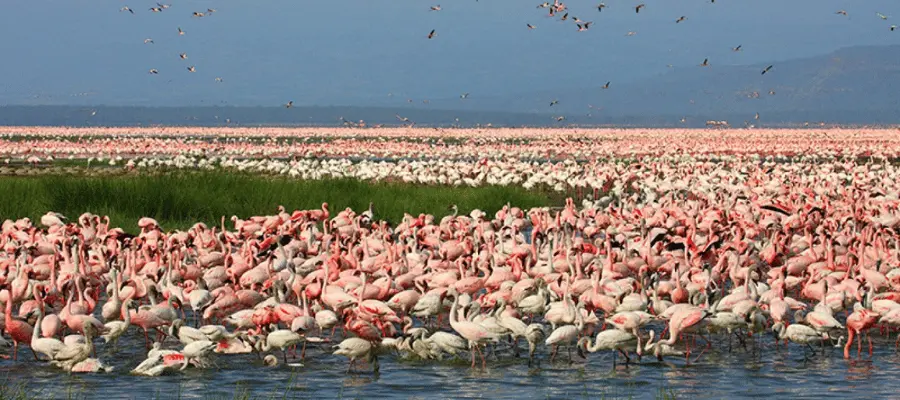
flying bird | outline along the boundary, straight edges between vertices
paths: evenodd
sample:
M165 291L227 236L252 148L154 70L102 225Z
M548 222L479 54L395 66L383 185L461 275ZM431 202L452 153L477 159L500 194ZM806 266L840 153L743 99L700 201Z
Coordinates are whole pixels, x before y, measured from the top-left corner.
M888 18L889 17L879 12L876 12L876 15L883 20L887 20Z
M188 71L193 73L194 71L195 73L195 68L194 66L191 66L187 67L187 69Z
M196 17L203 17L206 15L202 12L193 12L193 16Z
M641 9L645 7L645 4L642 3L642 4L637 5L635 8L636 13L639 13Z
M158 7L153 7L149 9L150 11L155 12L161 12L162 10L162 8Z
M682 22L682 21L686 20L686 17L684 16L679 17L675 22L678 23Z
M609 89L610 85L610 81L608 81L604 86L603 84L602 89Z
M633 36L637 33L634 31L631 31L627 32L625 36Z
M559 103L558 100L554 100L550 102L550 103L551 108L552 106L557 104Z
M773 90L769 90L769 95L774 95L777 93Z
M402 117L398 114L395 114L396 118L402 122L410 122L409 118L407 117Z
M555 117L555 118L557 122L561 122L565 120L565 116L559 116Z
M187 53L180 53L179 55L181 59L186 59L188 58L186 54Z
M434 5L436 6L431 6L430 9L432 11L439 11L441 10L441 6L439 5Z
M568 15L570 14L566 13L561 17L561 21L564 21L568 19Z
M547 8L551 5L550 4L549 2L545 2L540 4L535 8Z
M577 24L578 30L579 31L585 31L589 29L590 24L592 24L592 22L587 22L583 24Z
M844 15L844 16L848 16L848 13L844 10L840 10L836 12L835 13L835 14Z
M158 70L154 68L152 69L150 69L149 72L151 74L158 74Z
M127 11L131 13L132 14L134 14L134 11L130 8L128 6L124 6L118 11Z
M537 27L531 24L527 24L525 25L529 28L527 29L534 29Z
M163 9L167 9L171 6L170 4L166 4L156 3L159 8Z
M178 34L181 36L183 36L185 32L179 27L178 28Z
M755 115L755 119L758 120L760 119L760 116L758 112L756 112Z
M211 14L217 11L216 9L208 8L207 11L208 14Z
M708 59L709 58L705 58L701 64L699 65L704 67L709 66Z
M223 82L223 79L220 77L216 77L215 80L217 82Z
M293 102L292 100L290 101L289 102L285 104L285 108L291 108L293 106Z
M763 75L765 74L773 68L773 65L768 65L761 73L761 75Z
M738 45L738 46L732 48L732 51L737 52L741 51L742 47L742 45Z
M433 30L435 29L431 30L427 37L428 39L432 39L435 35L435 30Z
M598 12L602 12L603 9L607 7L606 4L601 2L597 7L598 11Z
M468 98L469 94L470 93L464 93L460 95L461 100L462 99L464 99Z
M890 31L895 31L897 28L897 26L895 25L891 25L890 27Z
M147 38L142 42L145 44L153 44L154 42L152 38Z

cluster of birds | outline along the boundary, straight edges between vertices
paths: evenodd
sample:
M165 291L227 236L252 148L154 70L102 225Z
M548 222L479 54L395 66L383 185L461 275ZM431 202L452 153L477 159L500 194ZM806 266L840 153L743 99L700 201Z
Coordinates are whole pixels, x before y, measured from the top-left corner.
M4 221L0 233L0 299L6 311L2 329L13 342L13 360L22 344L61 369L76 372L100 372L110 368L92 355L97 334L113 349L131 327L137 327L150 353L132 372L153 376L176 370L216 366L216 354L269 353L279 349L284 363L296 347L317 349L333 341L333 354L369 362L376 371L384 355L435 360L469 353L472 365L486 365L485 346L496 356L520 354L519 341L525 340L530 364L538 349L552 348L551 362L560 350L584 352L613 351L630 363L633 356L684 357L687 363L698 361L696 338L702 339L700 355L717 342L757 338L768 331L779 341L826 348L845 337L844 357L849 357L854 338L860 356L865 335L872 353L871 329L900 327L900 190L894 165L847 160L825 163L801 160L795 163L739 164L727 168L715 163L657 164L611 173L621 180L605 200L566 201L564 207L521 209L508 204L491 215L479 210L442 216L407 214L396 226L377 219L373 207L358 213L348 208L332 214L327 203L316 209L231 219L212 227L198 222L186 230L165 231L152 217L140 218L136 236L109 225L109 219L85 212L73 222L50 211L35 224L28 218ZM658 181L636 192L642 176L653 177ZM267 365L278 365L277 352L264 358Z
M192 12L193 17L201 18L209 16L216 12L218 10L209 7L205 12L199 11ZM149 11L156 13L162 12L171 8L171 4L156 3L156 7L150 7ZM123 12L128 12L132 14L135 14L134 10L128 6L124 6L118 11ZM150 68L148 73L154 75L160 74L158 68ZM186 66L187 72L196 72L196 66L192 65ZM189 59L186 52L179 53L179 58L183 60ZM145 44L153 44L156 42L151 38L147 38L142 42ZM185 32L181 27L177 27L177 34L180 36L184 36ZM216 77L215 82L221 82L224 80L220 77Z

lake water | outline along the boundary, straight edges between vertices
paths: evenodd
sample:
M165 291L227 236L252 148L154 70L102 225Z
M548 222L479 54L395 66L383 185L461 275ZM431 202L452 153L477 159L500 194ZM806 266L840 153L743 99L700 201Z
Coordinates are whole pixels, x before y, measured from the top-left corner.
M488 398L495 399L524 398L552 399L611 398L656 398L671 394L680 399L755 397L841 399L854 397L897 398L900 387L894 380L900 370L900 354L895 352L892 338L883 337L873 329L876 353L870 359L865 344L862 359L843 360L841 349L833 347L808 358L804 347L791 344L788 349L774 347L772 335L757 336L758 342L748 342L746 350L734 341L734 348L729 353L725 336L714 337L715 346L704 352L698 362L686 365L685 360L672 358L660 363L652 355L633 365L618 364L613 368L612 353L593 353L585 361L573 353L573 363L569 363L564 352L552 364L543 346L538 356L540 363L529 368L527 358L517 358L503 349L497 356L488 355L487 368L470 368L468 355L458 361L428 362L402 360L394 355L381 356L380 373L375 375L369 365L361 363L353 373L347 374L348 359L326 353L327 345L309 347L302 367L267 367L254 355L225 355L217 358L220 369L192 369L158 377L131 376L128 372L145 358L143 335L134 327L120 342L120 351L114 355L97 340L98 357L116 369L108 374L68 374L44 363L35 362L26 347L20 348L19 361L0 360L0 371L7 387L23 383L29 388L42 391L40 398L186 398L237 398L244 393L253 398L357 398L363 399ZM167 348L180 347L170 338Z

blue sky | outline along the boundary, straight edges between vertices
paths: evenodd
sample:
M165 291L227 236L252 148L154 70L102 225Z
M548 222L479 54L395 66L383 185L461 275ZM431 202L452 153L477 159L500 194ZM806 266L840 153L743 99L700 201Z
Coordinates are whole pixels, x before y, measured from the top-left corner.
M578 32L573 22L546 17L546 9L535 8L540 1L504 0L425 1L421 0L330 0L324 3L289 0L240 1L170 0L172 7L158 14L148 11L154 1L58 0L5 0L0 20L0 104L169 105L278 105L292 99L296 105L388 105L405 103L405 99L447 99L469 91L471 97L504 95L554 89L595 88L610 80L620 84L667 72L666 65L696 65L707 56L714 65L753 64L821 54L846 46L899 44L900 30L891 33L887 27L900 21L900 2L893 0L717 0L715 4L702 0L606 0L608 7L599 13L595 1L569 1L569 14L594 23L587 32ZM215 8L218 12L203 18L191 17L192 12ZM639 15L634 13L635 4L647 3ZM440 3L443 11L429 12L429 6ZM118 9L127 5L135 10L135 16ZM730 48L742 43L744 51L735 54ZM431 28L437 31L435 39L425 39ZM876 16L876 11L890 16L885 22ZM684 14L688 19L680 24L673 21ZM158 75L147 74L150 67L160 70ZM844 8L850 17L833 14ZM181 52L187 52L188 60L178 59ZM155 44L143 44L144 38L152 38ZM196 73L187 72L188 65L196 66ZM179 37L178 26L187 33Z

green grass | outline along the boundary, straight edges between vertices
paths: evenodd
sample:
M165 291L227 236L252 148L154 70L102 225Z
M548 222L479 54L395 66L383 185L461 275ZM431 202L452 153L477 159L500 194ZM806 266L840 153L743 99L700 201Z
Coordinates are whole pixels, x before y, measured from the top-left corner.
M512 187L487 186L474 188L427 186L388 182L370 183L347 179L300 181L288 178L224 172L180 172L135 174L100 177L90 176L51 175L0 177L0 193L4 194L0 204L0 220L28 217L38 224L40 216L51 210L65 215L73 220L85 211L109 216L113 227L117 226L131 232L137 231L136 221L143 216L154 217L166 230L187 228L196 222L219 225L220 217L263 215L273 215L281 204L289 211L297 209L318 209L323 202L328 202L332 216L349 206L359 214L373 201L376 219L384 219L397 224L405 211L411 214L428 213L439 217L449 213L448 206L457 204L461 214L477 208L491 214L508 202L522 208L562 203L558 195Z

